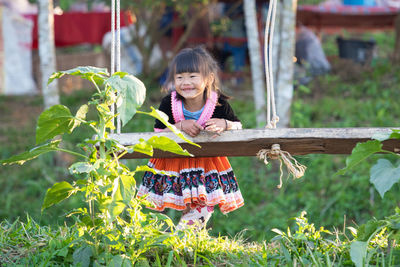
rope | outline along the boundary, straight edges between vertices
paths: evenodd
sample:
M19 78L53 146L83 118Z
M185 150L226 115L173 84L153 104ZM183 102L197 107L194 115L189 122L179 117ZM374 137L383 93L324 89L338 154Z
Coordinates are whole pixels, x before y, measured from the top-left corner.
M117 62L116 60L117 66L116 65L117 72L121 71L121 42L120 23L120 0L117 0L117 8L116 12L117 16L117 40L116 44ZM118 134L121 133L121 121L120 114L118 114L117 119L117 132Z
M111 36L112 34L111 41L111 75L114 74L115 70L115 1L113 0L111 0ZM115 106L113 105L115 104L111 105L111 112L113 116L115 112ZM112 119L112 123L114 126L114 116ZM114 133L114 129L111 129L111 133Z
M285 163L288 173L290 174L296 179L301 178L304 174L307 167L297 162L297 160L291 156L289 152L280 150L280 144L273 144L271 149L263 149L258 152L257 155L259 159L264 161L265 165L268 165L268 158L273 159L278 159L280 162L280 184L276 187L281 188L282 186L282 174L283 176L282 167Z
M268 12L266 22L264 38L264 46L265 68L265 73L267 89L267 123L266 128L276 128L276 125L280 118L277 116L275 103L274 90L274 85L272 67L272 56L273 40L276 12L277 0L270 0L269 5ZM271 110L272 112L272 120L271 117Z
M269 5L265 28L264 45L265 69L265 73L267 89L267 121L266 128L274 129L279 120L276 111L274 92L274 85L272 67L272 56L273 38L276 15L277 0L270 0ZM280 182L278 188L282 187L282 176L283 174L282 169L283 163L286 166L288 173L297 179L304 175L306 168L305 166L297 162L297 160L292 157L289 152L281 150L280 145L278 144L273 144L270 149L261 149L257 154L258 158L264 161L267 166L268 162L268 158L280 160ZM271 116L271 111L272 113L272 119Z
M115 68L117 72L121 71L121 48L120 50L121 45L120 22L120 0L111 0L112 4L111 5L111 36L112 34L111 43L111 75L115 73ZM121 133L121 121L119 113L117 119L117 133ZM114 116L115 113L115 107L114 103L111 107L111 111ZM114 126L114 119L113 117L112 122ZM114 130L112 128L111 133L114 133ZM115 30L118 30L116 35Z

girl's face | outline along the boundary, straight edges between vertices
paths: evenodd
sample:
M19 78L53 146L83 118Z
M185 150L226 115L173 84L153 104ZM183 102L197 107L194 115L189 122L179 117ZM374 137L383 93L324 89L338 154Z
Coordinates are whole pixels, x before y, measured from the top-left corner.
M176 90L185 100L196 101L203 101L203 97L204 91L206 87L206 81L200 73L194 72L187 72L174 75L174 82Z

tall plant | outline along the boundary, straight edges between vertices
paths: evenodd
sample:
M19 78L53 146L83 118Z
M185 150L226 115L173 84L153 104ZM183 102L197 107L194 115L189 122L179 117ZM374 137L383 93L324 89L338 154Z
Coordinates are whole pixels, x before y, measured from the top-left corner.
M190 156L188 152L184 150L173 140L163 136L154 136L131 146L124 146L109 137L110 130L114 128L113 119L116 115L111 112L110 106L116 104L123 126L137 113L148 115L158 119L176 134L189 143L194 144L185 138L174 126L168 123L168 117L163 113L152 108L151 112L144 112L136 110L144 103L146 90L143 83L135 77L126 73L118 72L110 76L106 69L93 67L78 67L73 69L54 73L49 79L49 83L67 74L79 76L92 82L96 90L89 102L81 106L74 116L65 105L54 105L43 112L39 117L36 130L36 146L28 151L1 161L0 164L22 164L43 154L54 151L62 151L76 156L80 159L69 167L69 173L76 178L73 183L63 181L55 184L47 190L42 207L42 211L70 197L82 194L88 206L71 211L69 215L75 218L77 231L87 244L74 251L73 255L74 263L90 262L90 258L98 258L105 252L118 251L116 257L130 250L130 259L137 260L153 243L158 245L157 239L144 240L142 236L149 232L162 239L168 237L160 230L163 224L173 227L172 221L165 216L158 214L144 214L141 210L142 204L151 205L143 200L135 197L136 187L134 176L139 171L155 171L146 166L138 166L133 171L119 161L124 154L135 151L152 156L154 148L179 154ZM94 132L93 138L84 140L77 145L79 151L68 150L61 147L62 137L73 132L76 128L86 125ZM91 105L97 113L97 120L88 120L86 116Z
M378 258L386 252L387 256L387 264L390 265L399 260L400 228L400 208L396 208L395 212L396 213L381 220L373 219L360 226L358 230L351 229L356 238L351 244L350 255L353 262L356 266L365 266ZM400 130L394 128L391 133L375 135L373 140L360 143L353 149L352 153L346 160L346 167L338 172L338 174L343 174L350 169L356 166L361 162L364 161L372 155L379 153L391 154L395 158L394 164L387 159L380 158L370 169L370 181L383 199L385 194L396 184L400 183L400 154L395 152L388 151L383 149L383 141L391 139L400 139Z

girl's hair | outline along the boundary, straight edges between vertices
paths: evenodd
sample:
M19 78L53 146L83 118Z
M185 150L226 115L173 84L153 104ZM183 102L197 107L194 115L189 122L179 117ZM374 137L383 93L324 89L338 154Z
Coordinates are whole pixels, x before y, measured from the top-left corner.
M211 91L214 91L225 98L227 98L221 91L220 87L220 83L219 74L220 69L217 62L215 60L203 46L198 46L194 48L186 48L181 50L174 58L169 66L169 70L167 78L163 86L163 90L168 91L171 89L171 86L174 82L174 75L187 72L192 73L200 73L206 80L212 73L215 78L208 83L204 92L204 99L209 98ZM179 94L176 95L180 98L182 97Z

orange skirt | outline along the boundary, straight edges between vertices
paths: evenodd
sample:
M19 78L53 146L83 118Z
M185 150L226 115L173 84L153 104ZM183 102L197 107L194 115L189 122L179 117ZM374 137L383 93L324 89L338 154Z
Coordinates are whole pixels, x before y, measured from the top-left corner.
M155 207L149 207L155 210L162 211L166 208L170 208L178 210L183 210L188 206L195 208L201 206L213 206L218 205L222 213L228 213L244 205L244 203L237 181L227 157L205 157L203 158L187 158L151 159L148 164L151 167L157 172L164 171L169 174L164 174L148 172L145 173L141 184L138 191L138 197L146 196L146 199L155 204Z

